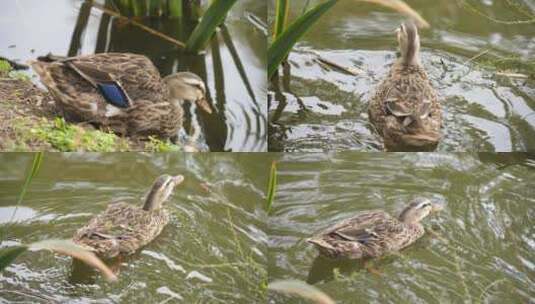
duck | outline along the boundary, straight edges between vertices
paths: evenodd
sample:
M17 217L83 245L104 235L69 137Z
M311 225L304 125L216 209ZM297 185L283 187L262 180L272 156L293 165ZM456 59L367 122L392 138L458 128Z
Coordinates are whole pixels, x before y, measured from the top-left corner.
M368 109L369 120L383 139L385 151L434 151L441 140L442 112L437 92L435 91L420 60L420 40L417 27L414 22L408 21L401 24L396 31L401 55L394 63L385 79L380 83L371 99Z
M163 205L173 193L176 186L182 183L185 178L181 175L173 176L164 174L158 177L154 182L144 201L143 206L138 206L122 201L111 203L106 210L90 219L86 225L76 231L72 238L74 243L104 259L127 256L132 254L155 239L169 222L169 212Z
M426 233L421 221L432 213L444 209L441 204L432 202L425 198L418 198L411 201L396 218L381 210L373 210L360 212L352 217L335 224L305 241L313 245L319 250L320 255L334 259L344 258L349 259L377 258L392 252L396 252L412 244Z
M129 53L101 53L71 57L62 57L49 54L29 63L44 85L52 94L56 101L57 112L68 121L89 124L120 135L141 138L152 136L162 139L170 139L175 143L183 120L182 104L186 101L195 103L207 113L212 113L211 105L206 101L206 86L200 77L190 72L178 72L162 78L151 60L144 55Z

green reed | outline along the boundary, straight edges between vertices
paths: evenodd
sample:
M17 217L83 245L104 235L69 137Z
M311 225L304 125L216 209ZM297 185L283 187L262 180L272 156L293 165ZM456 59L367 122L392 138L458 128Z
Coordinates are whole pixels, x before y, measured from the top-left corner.
M268 184L268 186L266 204L266 209L267 213L269 213L271 209L273 201L275 196L277 184L277 172L276 163L277 162L273 161L271 166Z
M288 25L287 17L290 4L289 0L276 0L275 22L273 26L273 41L268 49L268 78L271 79L277 71L280 65L287 57L294 45L316 24L318 20L334 6L340 0L328 0L320 3L307 10L309 3L305 4L305 12ZM413 19L422 27L428 27L429 25L421 16L403 1L399 0L352 0L356 2L366 2L380 5L392 9Z

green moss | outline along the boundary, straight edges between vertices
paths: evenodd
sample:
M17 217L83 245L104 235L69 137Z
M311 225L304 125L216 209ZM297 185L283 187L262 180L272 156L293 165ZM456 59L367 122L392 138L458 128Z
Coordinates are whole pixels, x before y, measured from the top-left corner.
M30 81L31 79L29 75L24 72L18 71L12 71L8 73L8 74L10 78L25 81Z
M151 136L150 138L149 136L149 142L145 145L145 149L154 152L171 152L182 151L181 147L178 146L173 144L168 141L163 141Z
M50 144L54 148L62 152L73 151L86 151L105 152L122 151L129 150L129 146L127 142L113 134L104 132L97 130L87 130L79 126L67 123L63 118L56 118L53 122L47 121L34 127L30 131L36 138Z
M11 70L11 66L8 62L4 60L0 60L0 73L5 74L10 72Z

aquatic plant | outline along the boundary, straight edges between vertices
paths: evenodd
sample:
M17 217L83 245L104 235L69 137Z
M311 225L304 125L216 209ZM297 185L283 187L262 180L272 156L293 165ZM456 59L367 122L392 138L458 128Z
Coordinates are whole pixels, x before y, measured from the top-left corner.
M273 41L268 50L268 78L272 78L280 65L286 58L293 47L316 22L338 2L338 0L330 0L322 2L307 11L290 24L287 25L287 19L289 7L289 0L277 0L276 6L275 19L273 34ZM400 0L356 0L354 1L366 2L381 5L394 10L413 19L422 27L427 27L430 25L420 15L404 2Z
M17 257L28 251L48 250L56 253L70 256L79 260L98 270L102 273L106 280L112 282L117 280L116 276L96 255L89 251L82 248L74 243L70 240L46 240L24 245L18 245L0 249L0 271L2 271L8 266L15 261Z
M271 209L272 205L275 195L277 184L277 172L276 163L277 162L273 161L271 167L268 184L267 196L266 203L266 211L269 213Z
M334 304L335 302L332 298L318 288L301 281L295 280L281 280L279 281L274 281L268 285L268 289L273 291L290 295L298 296L302 298L307 299L315 303L320 304Z

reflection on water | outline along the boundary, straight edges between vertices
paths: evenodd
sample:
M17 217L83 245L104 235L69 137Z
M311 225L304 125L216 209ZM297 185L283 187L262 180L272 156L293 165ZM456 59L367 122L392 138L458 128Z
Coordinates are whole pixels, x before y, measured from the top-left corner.
M260 287L266 276L266 264L264 221L258 202L263 200L269 162L259 154L138 154L134 153L82 154L45 154L41 169L33 181L11 224L5 225L5 219L10 220L24 179L24 168L31 166L32 154L11 154L1 153L0 161L0 230L7 229L7 241L0 243L2 247L48 239L67 239L94 215L104 210L111 200L139 200L145 193L155 177L163 173L184 174L185 180L166 204L171 214L171 221L156 239L136 254L112 265L119 271L119 282L107 283L98 275L73 263L71 259L46 252L29 252L21 256L0 275L0 302L22 301L55 303L59 302L138 303L141 299L148 303L158 303L163 301L193 303L260 303L263 295Z
M419 154L347 153L323 154L286 154L278 157L278 190L268 226L270 238L268 270L270 281L280 279L298 279L312 283L341 303L382 303L461 303L529 303L535 296L535 263L535 194L529 183L535 178L535 156L524 154ZM316 250L304 240L312 234L360 211L381 208L392 214L398 214L408 200L417 196L424 196L445 204L445 210L423 221L428 234L398 255L388 256L372 262L371 266L376 271L369 272L363 262L337 261L318 259ZM285 303L280 295L269 295L273 303Z
M355 5L349 1L341 1L315 25L289 57L290 66L281 82L281 93L272 82L270 98L270 151L300 151L353 150L376 151L382 149L382 144L371 127L367 115L368 101L395 59L396 42L394 32L402 20L400 16L372 5ZM434 86L441 96L444 113L443 139L438 151L527 151L535 149L535 86L532 80L510 78L496 75L494 71L476 64L485 60L518 57L526 61L533 60L535 53L535 27L531 24L503 24L493 22L459 6L460 1L441 0L432 2L420 0L407 2L432 24L432 28L421 32L422 60ZM526 13L535 14L535 5L523 7L524 12L509 5L510 1L472 1L482 12L501 20L526 20ZM355 77L317 61L318 56L347 68L357 68L361 71ZM294 16L301 12L300 1L292 2ZM469 60L483 51L481 56ZM534 4L532 0L523 1Z
M196 127L202 130L198 145L214 151L263 151L267 148L265 123L266 117L265 35L248 20L247 15L252 14L259 18L265 18L266 7L254 1L242 1L231 10L227 19L226 25L208 47L205 53L197 55L183 53L173 44L124 21L104 14L99 10L83 4L82 0L45 1L25 0L4 2L0 18L1 27L0 32L1 41L0 50L2 56L26 61L49 53L71 56L105 52L130 52L144 54L153 61L163 76L179 71L191 71L202 77L208 83L208 98L214 106L215 113L209 114L186 107L186 120L184 129L190 136ZM136 20L151 28L184 42L198 21L196 17L185 14L183 19L170 19L144 18Z

